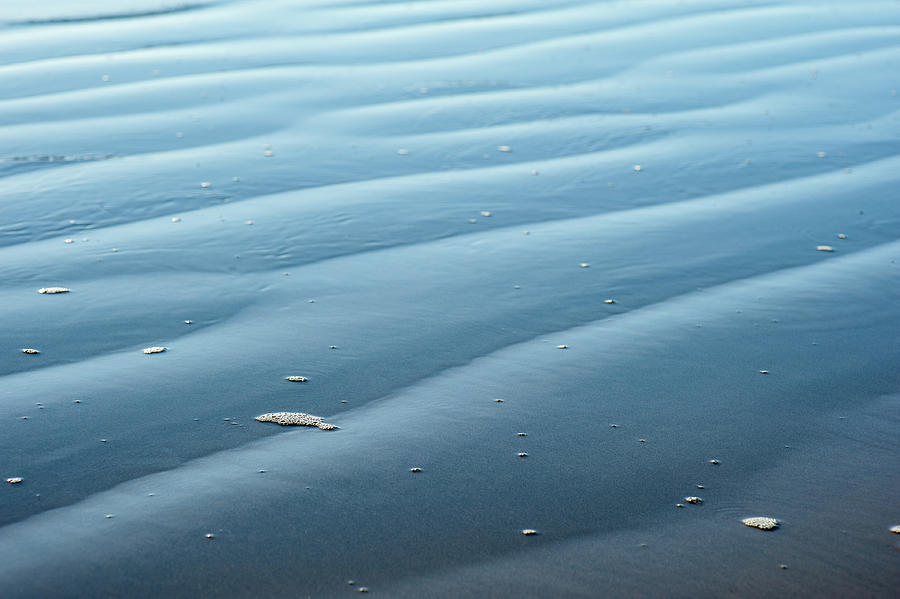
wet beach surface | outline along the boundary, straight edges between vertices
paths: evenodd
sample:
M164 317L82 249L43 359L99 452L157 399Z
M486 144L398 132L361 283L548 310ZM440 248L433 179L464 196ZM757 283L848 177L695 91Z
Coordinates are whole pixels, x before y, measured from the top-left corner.
M519 2L175 2L139 0L125 9L108 2L7 3L0 18L0 478L23 478L0 487L0 583L5 597L196 596L340 597L360 591L387 597L892 597L900 580L900 450L900 97L900 5L894 2L765 2L759 1ZM301 412L325 418L338 431L256 422L269 412ZM741 526L752 515L779 519L773 532Z

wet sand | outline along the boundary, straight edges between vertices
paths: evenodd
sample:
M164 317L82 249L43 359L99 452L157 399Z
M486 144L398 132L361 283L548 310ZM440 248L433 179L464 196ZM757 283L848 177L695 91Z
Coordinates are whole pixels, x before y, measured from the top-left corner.
M23 479L0 487L0 584L8 597L345 596L362 588L384 597L891 597L900 584L900 454L900 247L898 86L900 9L895 3L707 1L669 2L225 2L186 4L141 0L124 12L109 2L13 4L0 18L0 204L0 465L0 479ZM257 422L256 416L280 412L316 414L338 430ZM758 530L741 524L753 515L777 518L777 530Z

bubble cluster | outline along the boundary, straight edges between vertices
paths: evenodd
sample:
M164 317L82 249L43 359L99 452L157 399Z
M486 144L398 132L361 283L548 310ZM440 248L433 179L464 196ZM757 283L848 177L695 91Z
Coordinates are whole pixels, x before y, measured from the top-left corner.
M323 418L304 413L288 412L277 412L275 413L267 413L256 417L255 420L261 422L269 422L278 424L284 426L314 426L322 430L334 430L338 428L334 425L324 422Z

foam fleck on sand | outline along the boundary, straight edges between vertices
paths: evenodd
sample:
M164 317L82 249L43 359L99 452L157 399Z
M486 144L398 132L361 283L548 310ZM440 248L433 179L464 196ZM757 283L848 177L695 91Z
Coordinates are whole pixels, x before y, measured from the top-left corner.
M255 420L261 422L269 422L278 424L282 426L314 426L322 430L334 430L338 428L334 425L324 422L322 417L313 416L305 413L287 412L279 412L275 413L267 413L256 417Z
M750 517L742 520L742 524L749 527L754 527L763 530L775 530L780 524L778 520L770 517Z
M55 294L66 293L70 292L70 289L62 287L49 287L45 288L40 288L37 293L44 294Z
M156 346L150 347L143 349L143 354L150 354L161 353L167 351L167 347Z

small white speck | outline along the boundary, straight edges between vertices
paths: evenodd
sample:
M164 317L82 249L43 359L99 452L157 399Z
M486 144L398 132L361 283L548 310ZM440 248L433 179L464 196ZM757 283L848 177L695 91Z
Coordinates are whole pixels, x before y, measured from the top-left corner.
M604 300L605 305L606 304L615 304L617 303L616 300L612 299L608 299Z
M184 324L189 325L193 324L193 321L191 320L186 320L185 319Z
M635 165L634 164L633 169L635 172L639 172L642 170L642 166L640 165Z
M522 458L528 457L528 454L524 452L519 452L518 454L517 452L517 457Z
M418 467L413 467L409 469L410 472L415 473L422 472L422 468Z
M522 529L521 532L522 535L529 536L537 535L538 531L534 529Z
M18 484L22 483L24 479L21 477L11 477L6 479L7 484Z
M395 152L399 155L408 155L409 153L410 152L406 149L399 149Z
M840 234L837 234L837 238L840 239L847 239L847 235L842 233L838 233Z
M821 152L817 152L817 157L821 158L825 158L826 156L826 152L825 152L819 151Z
M497 150L501 152L511 152L511 148L510 146L500 145L502 146L498 146Z
M200 186L202 187L200 188L209 188L211 187L211 183L209 182L201 182Z
M215 535L211 533L207 533L205 536L206 539L211 539L215 538Z
M253 225L254 223L254 221L253 220L249 220L244 223L247 225Z
M160 346L154 346L143 349L143 354L152 354L165 352L168 348Z
M73 239L69 238L64 240L64 243L69 244L73 243Z
M578 265L582 268L590 268L590 264L588 263L581 263Z
M171 220L171 222L176 223L181 222L182 219L179 217L172 217Z
M115 516L112 514L106 514L105 517L107 519L111 519Z
M62 287L50 287L46 288L40 288L37 293L44 294L54 294L69 293L70 289Z
M307 382L308 378L302 376L296 375L291 375L293 376L288 376L284 379L290 382Z
M560 344L562 345L557 345L556 348L559 349L563 350L568 349L568 346L564 344Z
M832 252L834 251L832 246L824 245L820 245L816 247L817 252L818 251L828 252Z
M110 76L108 75L102 75L101 78L102 81L107 82L110 80Z
M479 213L483 217L491 217L492 215L492 213L488 211L483 211Z
M265 150L263 155L265 156L263 157L271 157L274 155L273 151L269 150Z
M40 351L36 349L32 348L24 348L20 351L25 354L31 354L33 355L40 354Z

